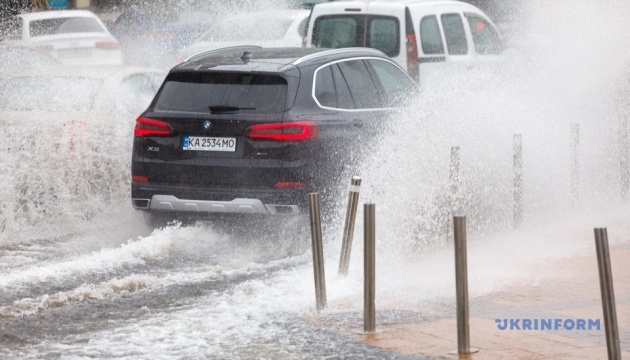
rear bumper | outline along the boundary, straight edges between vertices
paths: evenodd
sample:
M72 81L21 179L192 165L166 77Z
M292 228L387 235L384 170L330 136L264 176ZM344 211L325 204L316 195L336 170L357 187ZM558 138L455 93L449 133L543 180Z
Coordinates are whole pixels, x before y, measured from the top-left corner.
M249 189L193 188L185 186L177 186L155 185L143 183L132 182L132 204L135 208L140 210L161 212L212 213L257 214L298 214L306 211L308 202L308 189L304 188L292 189Z

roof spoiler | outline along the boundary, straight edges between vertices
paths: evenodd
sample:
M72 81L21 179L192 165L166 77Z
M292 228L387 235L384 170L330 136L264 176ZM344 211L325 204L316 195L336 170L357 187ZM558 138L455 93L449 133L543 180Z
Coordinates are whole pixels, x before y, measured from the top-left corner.
M210 56L224 55L237 54L241 54L247 51L258 50L263 48L261 46L251 45L242 45L236 46L227 47L206 51L192 55L184 60L184 62L194 61L203 58Z

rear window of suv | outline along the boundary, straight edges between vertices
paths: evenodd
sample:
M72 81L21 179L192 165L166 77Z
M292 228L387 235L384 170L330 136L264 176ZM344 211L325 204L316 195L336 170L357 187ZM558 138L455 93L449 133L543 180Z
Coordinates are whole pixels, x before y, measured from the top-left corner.
M162 89L158 95L154 110L169 111L186 111L209 112L210 108L227 107L246 112L269 113L286 111L287 82L283 77L275 75L244 73L211 72L171 73L167 78Z

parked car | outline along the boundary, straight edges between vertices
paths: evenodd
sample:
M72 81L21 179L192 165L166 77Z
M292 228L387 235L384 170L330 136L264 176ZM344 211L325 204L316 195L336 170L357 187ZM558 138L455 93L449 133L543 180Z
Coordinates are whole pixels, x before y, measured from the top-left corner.
M46 52L59 59L62 63L72 65L123 65L123 55L119 42L108 30L99 18L92 11L82 10L54 10L19 14L0 24L1 34L0 39L33 47Z
M143 8L129 7L118 16L109 26L112 33L121 42L127 62L132 64L158 66L170 69L175 62L180 50L193 43L212 26L214 17L211 13L199 11L192 11L178 12L174 11L164 12L150 11Z
M24 71L18 71L0 80L0 109L4 120L14 118L10 115L30 115L26 112L40 111L46 113L58 113L55 117L56 121L61 121L64 115L71 111L83 112L83 116L75 116L79 119L96 116L102 116L107 117L112 111L116 111L115 103L127 103L125 97L131 94L139 96L144 95L152 98L167 73L159 70L126 66L119 67L101 66L91 66L71 67L61 66L50 68L34 68Z
M172 69L149 107L137 118L134 134L131 175L132 206L143 211L149 227L163 226L170 219L212 218L222 214L276 215L280 218L307 213L307 192L318 191L324 198L337 185L344 166L360 163L361 148L369 150L394 113L407 103L406 97L416 90L416 84L403 69L378 50L365 48L336 49L300 48L265 48L238 46L208 52L195 56Z
M117 198L129 188L128 178L123 175L128 172L131 143L120 140L131 137L134 116L149 104L166 74L162 71L128 67L76 67L61 66L56 68L37 68L0 78L0 154L3 170L0 174L0 183L5 184L0 190L4 208L12 211L0 214L0 225L9 217L16 217L10 223L25 226L35 225L41 221L55 223L60 219L75 217L82 219L88 218L112 204L119 204L123 199Z
M24 46L14 44L0 43L0 78L13 75L17 72L28 71L33 69L60 66L61 62L47 53L40 51L40 50Z
M404 0L386 1L376 0L367 2L359 1L337 1L315 5L310 16L305 45L311 47L337 48L363 46L379 49L389 56L416 79L424 78L434 71L447 68L466 69L473 64L494 63L503 60L503 47L501 35L493 23L483 12L473 5L453 0Z
M235 45L254 45L266 47L298 47L302 45L302 39L299 29L300 25L305 26L309 14L309 10L295 10L282 9L273 11L262 11L246 13L240 13L222 18L214 23L212 27L199 38L196 42L180 51L180 61L197 53Z

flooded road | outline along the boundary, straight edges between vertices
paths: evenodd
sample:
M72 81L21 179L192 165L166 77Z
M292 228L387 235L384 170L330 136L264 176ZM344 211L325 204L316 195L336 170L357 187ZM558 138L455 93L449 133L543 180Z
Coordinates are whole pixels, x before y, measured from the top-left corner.
M311 359L340 358L395 359L401 355L350 340L326 323L361 328L363 307L362 213L360 209L348 278L336 275L347 189L340 185L337 215L324 224L328 308L319 315L316 310L308 234L296 243L294 234L270 233L267 228L236 222L227 227L203 222L184 227L177 224L151 232L145 225L141 214L132 208L129 193L132 130L135 118L151 101L151 95L113 91L109 95L127 100L111 104L108 114L50 122L51 112L32 112L32 122L2 122L0 145L0 359L78 359L82 358L175 359ZM452 318L455 294L453 257L450 240L451 193L449 179L451 147L461 148L461 170L456 205L469 219L470 296L474 299L513 285L534 287L541 279L571 272L553 267L556 260L593 253L592 227L608 226L613 251L629 245L628 202L623 193L624 161L628 154L628 89L630 50L614 44L629 43L621 11L594 12L594 4L571 5L556 13L555 27L544 26L551 16L548 12L533 21L519 48L524 56L508 67L484 73L473 72L444 79L444 86L412 97L409 110L399 116L359 173L364 182L360 200L377 204L377 322L399 323L418 318ZM523 225L513 227L513 135L523 135ZM580 124L579 159L579 204L571 199L571 125ZM575 25L586 19L593 26L589 36L573 37Z

